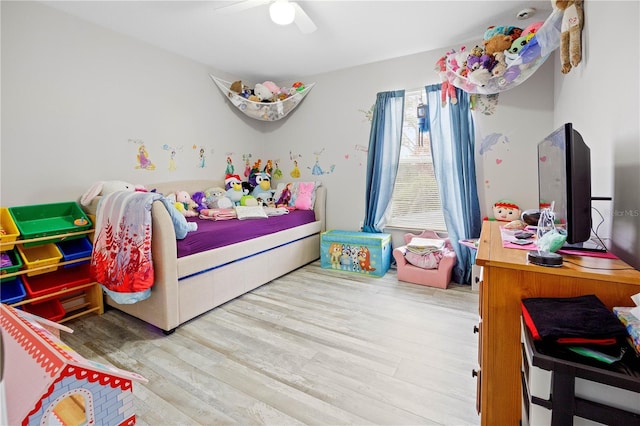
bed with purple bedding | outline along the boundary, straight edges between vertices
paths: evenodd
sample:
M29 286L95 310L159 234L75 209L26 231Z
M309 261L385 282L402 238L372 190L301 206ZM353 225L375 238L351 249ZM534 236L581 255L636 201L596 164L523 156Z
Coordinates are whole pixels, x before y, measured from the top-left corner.
M294 210L286 214L266 218L242 220L235 219L223 220L210 220L193 217L186 220L197 223L198 227L197 231L189 233L186 239L177 241L177 257L179 258L237 243L310 223L315 222L315 212L311 210Z
M173 223L165 205L156 200L151 207L152 225L151 251L155 278L149 298L133 304L119 304L106 295L104 303L157 327L167 334L182 324L214 308L319 258L320 254L320 235L325 229L326 188L318 184L315 190L312 210L293 210L289 214L259 219L246 219L212 220L189 218L198 224L198 230L187 234L183 240L177 240ZM164 195L177 191L186 191L192 193L214 187L224 187L224 182L209 180L191 180L145 185ZM91 208L94 214L99 197L95 198Z

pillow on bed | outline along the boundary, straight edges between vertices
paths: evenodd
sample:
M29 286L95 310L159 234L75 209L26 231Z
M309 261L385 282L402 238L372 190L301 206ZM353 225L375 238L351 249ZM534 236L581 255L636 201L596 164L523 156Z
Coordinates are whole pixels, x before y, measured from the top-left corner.
M268 218L268 216L264 210L262 206L235 206L236 214L239 220L251 219Z
M275 191L274 198L275 200L279 200L281 195L287 184L290 184L291 198L288 205L292 207L296 207L297 209L308 210L313 210L316 197L316 189L323 184L318 181L313 182L284 182L279 183ZM296 204L296 200L299 198L301 183L303 188L310 189L310 201Z

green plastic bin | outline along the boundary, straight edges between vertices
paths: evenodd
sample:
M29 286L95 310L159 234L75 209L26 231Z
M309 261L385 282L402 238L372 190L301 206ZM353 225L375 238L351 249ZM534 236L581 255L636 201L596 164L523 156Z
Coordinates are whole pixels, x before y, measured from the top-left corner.
M17 250L16 249L0 254L7 256L12 265L8 265L0 267L0 282L12 280L16 277L14 276L8 278L4 278L4 275L16 272L22 268L23 264L22 259Z
M9 211L20 233L22 239L26 240L28 239L39 238L81 231L90 229L93 224L77 202L62 202L60 203L9 207ZM46 240L24 243L23 246L32 246L60 241L60 238L54 238ZM80 238L85 235L81 235L74 237L67 237L67 239L74 238Z

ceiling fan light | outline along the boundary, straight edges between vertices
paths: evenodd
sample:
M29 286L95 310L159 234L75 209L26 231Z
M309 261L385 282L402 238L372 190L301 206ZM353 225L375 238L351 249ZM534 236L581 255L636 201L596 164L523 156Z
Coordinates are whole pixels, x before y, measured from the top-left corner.
M275 1L270 5L269 10L270 16L273 22L280 25L287 25L291 24L294 20L295 16L295 9L293 5L287 1Z

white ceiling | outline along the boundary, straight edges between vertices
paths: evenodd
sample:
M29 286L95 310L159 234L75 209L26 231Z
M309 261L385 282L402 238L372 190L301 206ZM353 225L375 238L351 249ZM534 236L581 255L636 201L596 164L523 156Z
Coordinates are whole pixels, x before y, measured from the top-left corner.
M295 25L279 26L269 20L268 5L264 4L236 13L230 13L218 9L239 2L233 1L45 1L43 3L78 17L189 58L235 76L239 79L257 82L267 80L281 81L328 72L383 60L481 40L485 29L492 25L513 25L523 28L535 21L544 21L551 11L551 0L453 1L329 1L302 1L298 2L319 28L311 34L302 34ZM516 20L517 13L530 6L538 11L533 17L523 20Z

